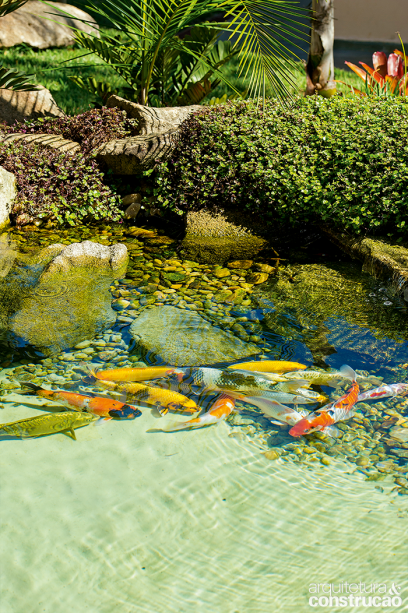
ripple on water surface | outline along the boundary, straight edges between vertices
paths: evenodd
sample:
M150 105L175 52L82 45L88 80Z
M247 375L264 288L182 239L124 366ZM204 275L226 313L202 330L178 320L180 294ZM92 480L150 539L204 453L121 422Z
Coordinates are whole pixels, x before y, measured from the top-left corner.
M76 431L77 442L61 434L26 441L2 440L1 483L1 613L37 612L146 613L292 613L307 612L310 583L395 583L406 589L408 497L396 495L391 475L378 483L366 481L366 474L339 454L326 468L317 462L298 462L293 453L270 462L263 454L266 448L245 426L245 419L238 429L234 423L194 431L173 433L146 433L158 423L152 411L143 406L143 415L134 421L111 422L101 427L90 426ZM288 285L284 275L252 306L236 308L235 316L243 316L249 333L262 336L261 346L270 359L296 359L312 365L313 359L337 367L346 360L354 367L385 377L387 382L401 380L407 348L399 314L382 300L380 308L361 310L371 288L368 278L341 270L333 283L321 283L320 271L312 267L313 291L305 292L303 268ZM10 393L1 412L2 423L38 414L39 399L31 398L21 405L22 397ZM126 327L116 326L117 342L108 334L120 361L130 357ZM63 376L73 365L74 356L67 352L56 377ZM350 607L346 610L361 613L360 607ZM127 291L125 281L115 288Z

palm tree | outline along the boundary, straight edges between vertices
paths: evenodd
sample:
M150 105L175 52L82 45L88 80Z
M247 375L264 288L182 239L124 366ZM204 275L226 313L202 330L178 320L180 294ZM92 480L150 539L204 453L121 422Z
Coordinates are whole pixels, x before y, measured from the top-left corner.
M312 0L311 35L309 54L306 69L307 82L306 87L306 95L312 95L316 93L329 97L336 93L336 85L334 81L334 67L333 54L334 32L334 0Z
M265 88L268 84L271 92L281 98L290 95L288 86L294 83L291 73L296 56L286 47L293 37L303 37L300 20L304 13L297 3L290 0L176 0L103 0L97 4L88 7L111 22L118 34L110 37L102 32L101 37L76 31L76 40L87 52L96 54L115 69L125 80L129 88L128 96L141 104L155 106L198 103L214 86L213 77L226 83L238 94L235 86L229 82L220 69L235 54L239 60L239 75L249 79L248 94L253 97L265 96ZM106 92L106 84L93 83L92 88ZM228 41L219 39L226 32ZM90 86L90 79L81 86ZM81 79L73 77L80 86ZM214 13L221 16L214 21Z

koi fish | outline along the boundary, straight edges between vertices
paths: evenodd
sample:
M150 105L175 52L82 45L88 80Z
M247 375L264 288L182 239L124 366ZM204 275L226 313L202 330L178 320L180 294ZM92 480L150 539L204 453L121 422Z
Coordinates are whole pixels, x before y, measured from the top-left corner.
M88 413L64 411L59 413L45 414L0 425L0 433L16 436L24 438L48 435L60 432L66 433L69 432L76 441L74 429L82 427L98 419L95 415Z
M229 366L226 368L235 370L236 369L260 372L279 373L285 373L289 371L306 369L305 365L299 363L286 361L279 361L264 360L260 361L256 361L244 362Z
M347 378L344 373L340 370L338 371L330 372L324 371L320 371L306 370L301 373L301 378L309 382L309 384L330 386L335 387L339 383L342 378ZM295 372L289 372L285 374L285 379L295 379L299 378L299 373Z
M134 399L149 404L165 407L159 411L163 415L167 413L169 409L176 410L187 411L193 413L199 410L197 404L192 400L177 392L157 387L149 386L137 382L119 383L99 379L94 382L98 385L111 390L124 393Z
M65 406L71 410L78 411L82 410L100 417L116 417L135 418L141 415L141 411L137 408L119 401L101 397L88 396L62 390L48 390L28 382L24 382L21 387L28 388L26 393L38 396Z
M260 397L248 397L246 396L241 398L241 400L257 407L261 410L263 414L269 417L274 421L276 420L281 423L285 423L293 426L300 421L304 417L301 413L274 400Z
M347 393L336 401L319 410L312 413L298 422L289 430L289 434L295 437L299 437L318 430L324 430L330 434L330 428L336 423L351 418L354 414L351 409L357 401L359 393L359 386L356 380L356 373L349 366L343 365L340 370L345 377L352 379L352 386ZM334 427L331 432L334 433Z
M245 391L250 392L257 391L272 390L275 386L263 378L257 377L252 373L228 371L224 371L214 368L202 367L204 368L181 368L174 370L180 383L197 386L206 391L218 391L227 393L231 391Z
M143 381L164 377L173 373L175 369L169 366L149 367L127 368L122 368L103 370L98 371L90 370L90 374L95 378L110 381L128 382Z
M372 400L381 398L392 397L404 394L408 392L408 384L404 383L395 383L397 384L384 385L368 391L360 393L358 396L357 403L365 400Z
M326 401L326 397L320 396L318 399L314 398L308 398L301 395L282 392L267 391L251 392L246 393L230 391L227 393L236 399L244 400L248 397L262 398L268 400L285 404L316 404L321 397Z
M224 420L229 416L235 407L235 400L226 394L222 394L215 402L212 406L209 411L194 419L184 422L180 422L167 426L163 430L167 432L177 431L187 429L194 429L214 424Z

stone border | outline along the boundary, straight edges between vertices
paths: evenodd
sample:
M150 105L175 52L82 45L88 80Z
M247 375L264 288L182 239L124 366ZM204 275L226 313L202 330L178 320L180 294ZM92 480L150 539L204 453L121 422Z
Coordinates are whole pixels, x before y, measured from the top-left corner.
M383 279L389 282L394 290L408 302L408 249L402 246L389 244L383 240L366 237L364 238L353 238L343 233L337 232L329 228L322 228L332 241L353 259L357 259L363 262L362 270L367 272L375 278Z

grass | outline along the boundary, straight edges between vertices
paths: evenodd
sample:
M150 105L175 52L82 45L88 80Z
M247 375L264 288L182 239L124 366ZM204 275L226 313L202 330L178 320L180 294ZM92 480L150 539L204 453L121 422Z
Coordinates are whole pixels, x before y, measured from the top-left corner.
M74 115L85 111L95 106L96 98L73 83L68 79L69 75L73 75L85 77L92 76L99 80L108 81L114 89L119 89L125 85L124 80L110 67L95 55L84 55L84 50L76 47L66 48L55 48L37 51L25 45L21 45L7 49L2 52L2 62L6 68L16 68L27 73L35 74L35 82L39 83L49 89L60 108L70 115ZM235 83L239 91L244 91L246 87L244 79L238 77L238 61L234 58L224 69L229 80ZM344 81L360 89L365 85L352 71L335 69L335 78ZM300 62L294 76L295 80L294 93L300 93L304 92L306 79L303 67ZM220 84L209 97L215 96L219 97L228 92L228 87L224 84ZM338 91L349 92L348 88L340 85Z

